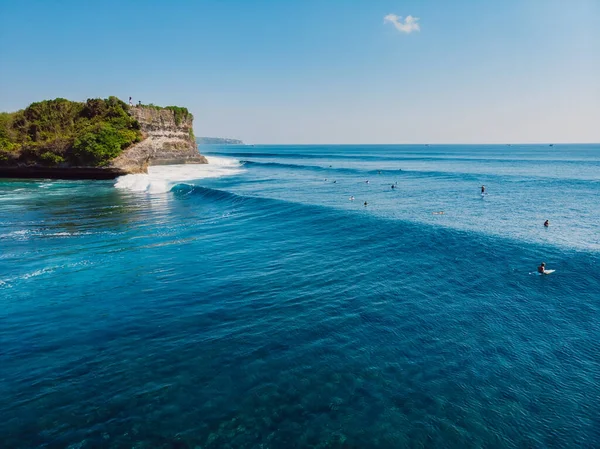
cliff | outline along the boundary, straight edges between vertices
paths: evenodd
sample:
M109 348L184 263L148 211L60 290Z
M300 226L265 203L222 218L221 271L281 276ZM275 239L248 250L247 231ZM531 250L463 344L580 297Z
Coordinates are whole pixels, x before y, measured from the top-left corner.
M128 173L147 173L147 167L153 165L193 164L207 164L206 158L199 154L193 133L193 118L191 114L178 112L168 108L160 108L149 106L138 106L129 108L129 113L139 123L143 138L141 142L135 144L123 151L121 155L111 161L108 167Z
M12 113L0 113L0 177L79 179L108 179L131 173L146 173L149 165L204 164L208 160L199 154L193 133L193 116L184 108L172 106L161 108L153 105L130 107L114 96L107 99L90 99L83 103L62 99L48 100L32 104L25 109Z

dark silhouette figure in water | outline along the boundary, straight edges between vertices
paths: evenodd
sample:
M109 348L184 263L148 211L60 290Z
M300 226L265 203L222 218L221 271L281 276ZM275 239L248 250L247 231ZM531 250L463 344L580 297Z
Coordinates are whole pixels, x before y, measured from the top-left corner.
M544 227L549 227L549 220L546 220L544 223Z

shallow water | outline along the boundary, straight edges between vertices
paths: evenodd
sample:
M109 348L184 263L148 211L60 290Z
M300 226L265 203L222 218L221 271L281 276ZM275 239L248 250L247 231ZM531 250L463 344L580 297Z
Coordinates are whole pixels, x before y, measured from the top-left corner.
M381 448L416 447L597 447L600 443L600 273L600 146L325 146L203 147L213 159L211 167L154 168L148 177L126 177L114 182L0 181L0 435L4 447L269 448L308 447ZM556 272L549 276L529 275L543 259ZM488 196L478 193L484 183Z

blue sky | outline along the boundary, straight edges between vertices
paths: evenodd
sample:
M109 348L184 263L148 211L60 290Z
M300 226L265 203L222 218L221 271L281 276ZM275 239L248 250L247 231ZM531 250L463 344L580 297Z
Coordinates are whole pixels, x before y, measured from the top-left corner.
M0 110L18 110L37 100L60 97L78 100L112 95L162 105L186 105L194 114L196 135L236 137L251 143L419 143L600 142L600 1L596 0L406 0L288 0L106 1L101 2L0 0Z

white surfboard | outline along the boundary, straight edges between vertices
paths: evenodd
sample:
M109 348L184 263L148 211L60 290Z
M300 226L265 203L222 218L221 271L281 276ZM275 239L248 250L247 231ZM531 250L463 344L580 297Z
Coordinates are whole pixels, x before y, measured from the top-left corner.
M537 272L530 272L530 274L539 275L548 275L553 273L557 270L551 269L553 270L545 270L544 273Z

